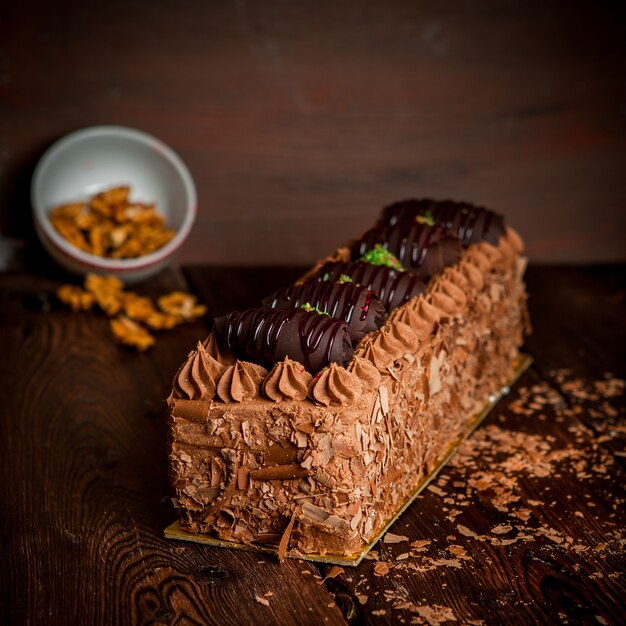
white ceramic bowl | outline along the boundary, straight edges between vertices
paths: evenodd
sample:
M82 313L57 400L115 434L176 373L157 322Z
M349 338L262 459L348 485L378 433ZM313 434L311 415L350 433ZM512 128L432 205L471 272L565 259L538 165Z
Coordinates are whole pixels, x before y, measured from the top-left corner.
M36 231L44 247L59 264L71 272L79 274L90 272L114 274L126 282L136 282L155 274L166 266L189 234L196 215L196 188L187 167L174 151L155 137L134 129L118 126L94 126L77 131L63 137L47 150L36 167L31 184L31 197ZM92 255L73 246L58 233L47 217L49 211L60 204L86 200L97 192L119 185L130 185L132 200L140 202L154 202L159 213L165 216L167 225L176 230L176 235L162 248L144 256L131 259L111 259Z

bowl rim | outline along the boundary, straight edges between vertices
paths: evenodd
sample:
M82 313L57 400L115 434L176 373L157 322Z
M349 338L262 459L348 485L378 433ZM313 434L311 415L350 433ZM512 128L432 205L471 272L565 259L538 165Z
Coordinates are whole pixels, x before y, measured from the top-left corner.
M98 125L80 129L65 135L48 147L37 163L31 180L30 193L32 211L38 233L43 236L62 253L86 268L103 271L122 272L140 269L159 263L174 253L182 244L189 234L197 214L197 194L194 181L186 165L177 153L160 139L146 132L129 127L117 125ZM47 169L60 154L73 144L100 136L119 137L136 141L157 150L174 168L182 180L188 199L182 223L174 236L167 244L155 251L137 258L125 259L112 259L95 255L78 249L61 236L46 217L47 213L46 208L37 203L36 193L39 185Z

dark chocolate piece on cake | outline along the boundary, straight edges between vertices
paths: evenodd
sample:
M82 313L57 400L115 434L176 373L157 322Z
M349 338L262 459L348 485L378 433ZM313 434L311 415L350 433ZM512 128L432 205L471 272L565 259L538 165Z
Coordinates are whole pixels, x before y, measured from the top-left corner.
M502 215L481 207L477 207L469 203L446 200L439 201L430 199L410 199L391 204L383 210L379 225L384 226L394 226L403 222L414 222L418 220L424 223L440 226L447 232L459 237L464 247L476 242L485 241L495 246L505 231L504 219Z
M415 221L401 221L391 226L380 224L369 230L352 246L351 255L353 260L359 259L378 244L382 245L397 258L405 269L415 273L426 281L436 274L440 273L444 268L454 264L460 260L462 249L461 244L458 238L447 234L441 227Z
M347 325L354 346L366 334L379 328L382 324L387 311L375 292L363 286L352 283L324 282L316 282L290 286L279 290L269 297L262 300L265 306L282 309L289 308L297 308L308 305L323 313L327 313L330 317L344 321Z
M354 283L365 287L375 292L384 306L390 311L399 306L413 297L425 292L426 284L417 276L409 272L402 272L383 265L377 265L360 261L344 262L339 261L325 263L311 279L315 281L329 281L334 282L340 279L342 275L350 276Z
M239 312L236 311L215 320L215 328L221 345L227 348L238 358L269 366L288 357L303 364L308 371L315 372L333 362L344 364L351 359L353 350L348 330L345 323L325 315L300 309L277 309L262 307Z

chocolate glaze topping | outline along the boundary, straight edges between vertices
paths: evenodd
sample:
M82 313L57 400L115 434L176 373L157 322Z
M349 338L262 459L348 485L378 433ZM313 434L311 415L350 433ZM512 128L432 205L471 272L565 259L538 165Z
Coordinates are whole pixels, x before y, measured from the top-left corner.
M394 255L406 269L417 274L425 281L446 267L460 261L462 247L457 237L449 236L441 227L405 220L390 226L380 224L366 232L364 236L353 245L351 253L353 259L357 260L377 244L381 244Z
M426 289L425 283L417 276L411 273L398 271L386 266L357 261L351 262L329 262L322 266L311 280L335 282L344 274L351 277L355 283L375 292L384 306L390 311L413 297L423 293Z
M386 311L375 292L364 286L352 283L312 282L291 286L279 290L271 296L263 300L263 304L272 308L298 308L308 303L319 311L326 313L332 318L342 320L347 324L349 333L354 345L366 334L379 328L383 323Z
M467 203L424 199L397 202L386 207L378 223L351 247L352 262L328 262L320 269L309 283L285 288L263 301L266 307L233 313L216 320L216 331L221 348L230 350L233 356L269 366L288 357L303 364L310 371L316 371L332 362L345 363L352 357L352 340L355 344L366 334L380 327L384 319L386 309L390 311L426 290L425 281L460 260L462 247L481 240L496 245L505 231L502 216ZM403 272L386 266L357 260L377 244L381 244L395 256L407 271ZM354 284L337 284L342 274L350 275ZM298 308L307 303L328 316Z
M311 372L317 371L332 362L345 363L351 359L353 350L346 323L320 314L299 309L277 309L263 307L240 312L236 311L215 320L215 327L220 343L239 358L266 365L271 365L288 357L301 363Z
M382 215L379 221L379 226L393 227L404 222L414 222L417 217L430 214L435 224L449 233L459 237L464 248L475 242L485 241L493 245L497 245L500 237L505 233L504 220L501 215L484 208L475 206L465 202L458 202L447 200L440 201L429 199L409 199L392 204L383 209Z

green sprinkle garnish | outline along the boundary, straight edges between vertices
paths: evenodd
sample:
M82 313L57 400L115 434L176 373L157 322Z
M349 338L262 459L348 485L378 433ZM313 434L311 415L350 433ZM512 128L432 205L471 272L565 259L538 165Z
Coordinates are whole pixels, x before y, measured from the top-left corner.
M416 221L419 223L426 224L430 226L434 226L435 224L434 218L431 211L429 209L423 213L416 216Z
M324 281L328 281L330 278L330 273L326 272L327 273L324 273L321 280Z
M353 283L353 279L349 276L345 274L341 274L337 282L340 284L347 283Z
M359 260L378 265L384 265L400 271L405 271L399 260L381 244L375 244L374 248L366 252Z
M313 306L309 303L308 302L299 307L306 311L311 312L315 312L320 315L325 315L329 317L331 316L326 312L320 310Z

